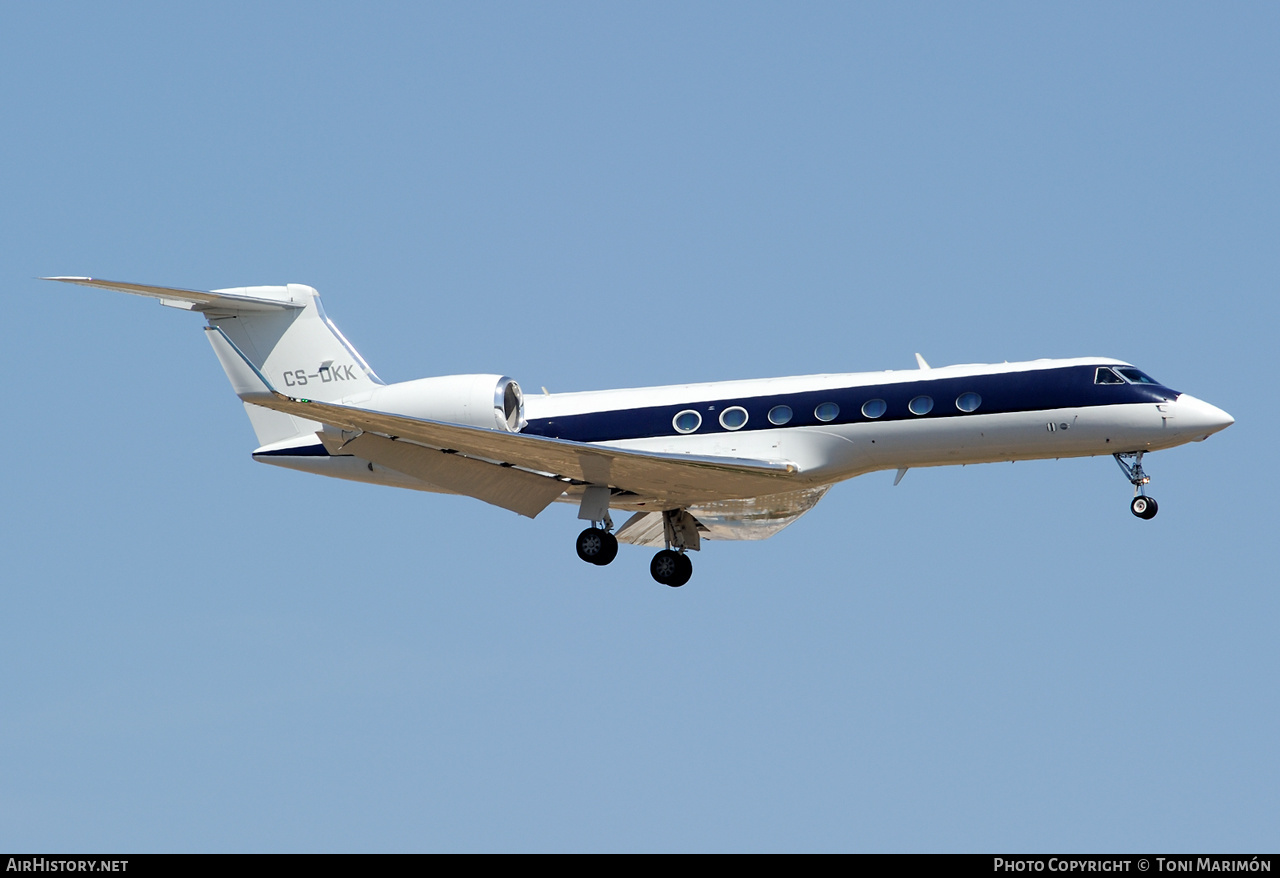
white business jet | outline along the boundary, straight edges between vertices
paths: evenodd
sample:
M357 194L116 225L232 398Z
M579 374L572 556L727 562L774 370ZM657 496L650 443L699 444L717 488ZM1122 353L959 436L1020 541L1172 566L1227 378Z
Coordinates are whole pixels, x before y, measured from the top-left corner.
M458 375L384 384L325 314L316 290L302 285L244 287L203 292L75 277L53 277L60 281L156 298L163 305L203 313L206 335L245 408L261 446L252 455L260 462L349 480L470 496L532 518L556 500L578 504L578 518L591 523L577 538L577 554L588 563L608 565L622 542L660 548L649 566L654 580L676 588L693 574L688 553L707 539L763 539L777 533L813 507L835 483L873 471L896 470L895 484L913 467L1112 454L1135 490L1130 509L1140 519L1154 518L1158 505L1147 493L1143 454L1204 439L1234 423L1232 416L1212 405L1166 387L1127 363L1101 357L932 368L917 354L919 370L823 375L525 396L516 381L500 375ZM612 511L633 513L616 531Z

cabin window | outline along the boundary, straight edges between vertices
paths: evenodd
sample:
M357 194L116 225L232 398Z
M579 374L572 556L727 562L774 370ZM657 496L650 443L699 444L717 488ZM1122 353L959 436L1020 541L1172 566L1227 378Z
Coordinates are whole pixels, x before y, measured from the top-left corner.
M1118 367L1115 371L1131 382L1137 384L1142 384L1159 385L1156 381L1149 376L1137 369L1132 367Z
M1104 367L1100 367L1096 370L1095 379L1095 384L1110 385L1122 384L1125 383L1122 378L1109 368Z
M685 410L678 413L673 419L673 425L676 431L683 434L687 434L695 432L701 425L701 415L697 412L693 410Z
M729 430L735 430L739 429L747 423L748 418L748 414L745 409L739 406L735 406L726 409L722 412L719 419L721 426Z
M956 400L956 405L959 410L966 413L970 413L978 409L981 404L981 399L980 395L974 392L967 392L960 395Z
M863 415L869 419L875 419L884 415L887 410L887 405L885 401L881 399L874 399L867 402L863 405L861 410Z
M789 423L793 416L793 411L788 405L779 405L772 408L768 414L768 420L773 424L777 426L781 426Z
M908 406L909 410L916 415L923 415L928 413L933 408L933 401L930 397L922 395L912 399Z
M815 409L814 414L819 421L825 422L829 422L835 419L839 413L839 407L836 403L830 402L819 404Z

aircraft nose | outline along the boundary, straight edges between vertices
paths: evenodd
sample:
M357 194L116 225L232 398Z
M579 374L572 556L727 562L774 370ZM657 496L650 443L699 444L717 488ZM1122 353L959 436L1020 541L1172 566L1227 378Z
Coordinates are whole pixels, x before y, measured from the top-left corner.
M1195 441L1201 441L1210 435L1226 428L1234 423L1234 418L1222 409L1187 394L1181 394L1176 401L1178 428L1195 434Z

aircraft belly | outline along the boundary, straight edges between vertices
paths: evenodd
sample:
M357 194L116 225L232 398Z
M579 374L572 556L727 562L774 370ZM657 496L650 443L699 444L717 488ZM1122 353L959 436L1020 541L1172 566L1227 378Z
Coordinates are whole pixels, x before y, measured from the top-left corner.
M802 427L724 433L656 437L620 441L608 444L636 450L677 454L684 453L710 456L741 457L770 460L777 459L794 462L800 468L796 481L813 484L831 483L873 469L869 460L841 433L842 427Z

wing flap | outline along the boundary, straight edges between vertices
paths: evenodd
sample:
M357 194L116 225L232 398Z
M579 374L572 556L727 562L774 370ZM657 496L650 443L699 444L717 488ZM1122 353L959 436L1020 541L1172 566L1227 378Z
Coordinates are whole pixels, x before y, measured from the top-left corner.
M621 542L639 546L664 547L665 543L665 532L662 513L658 512L637 512L631 516L615 534L616 538Z
M343 445L342 451L419 479L452 492L472 497L531 518L539 513L564 493L567 484L552 477L501 466L401 441L397 441L370 433L364 433Z

